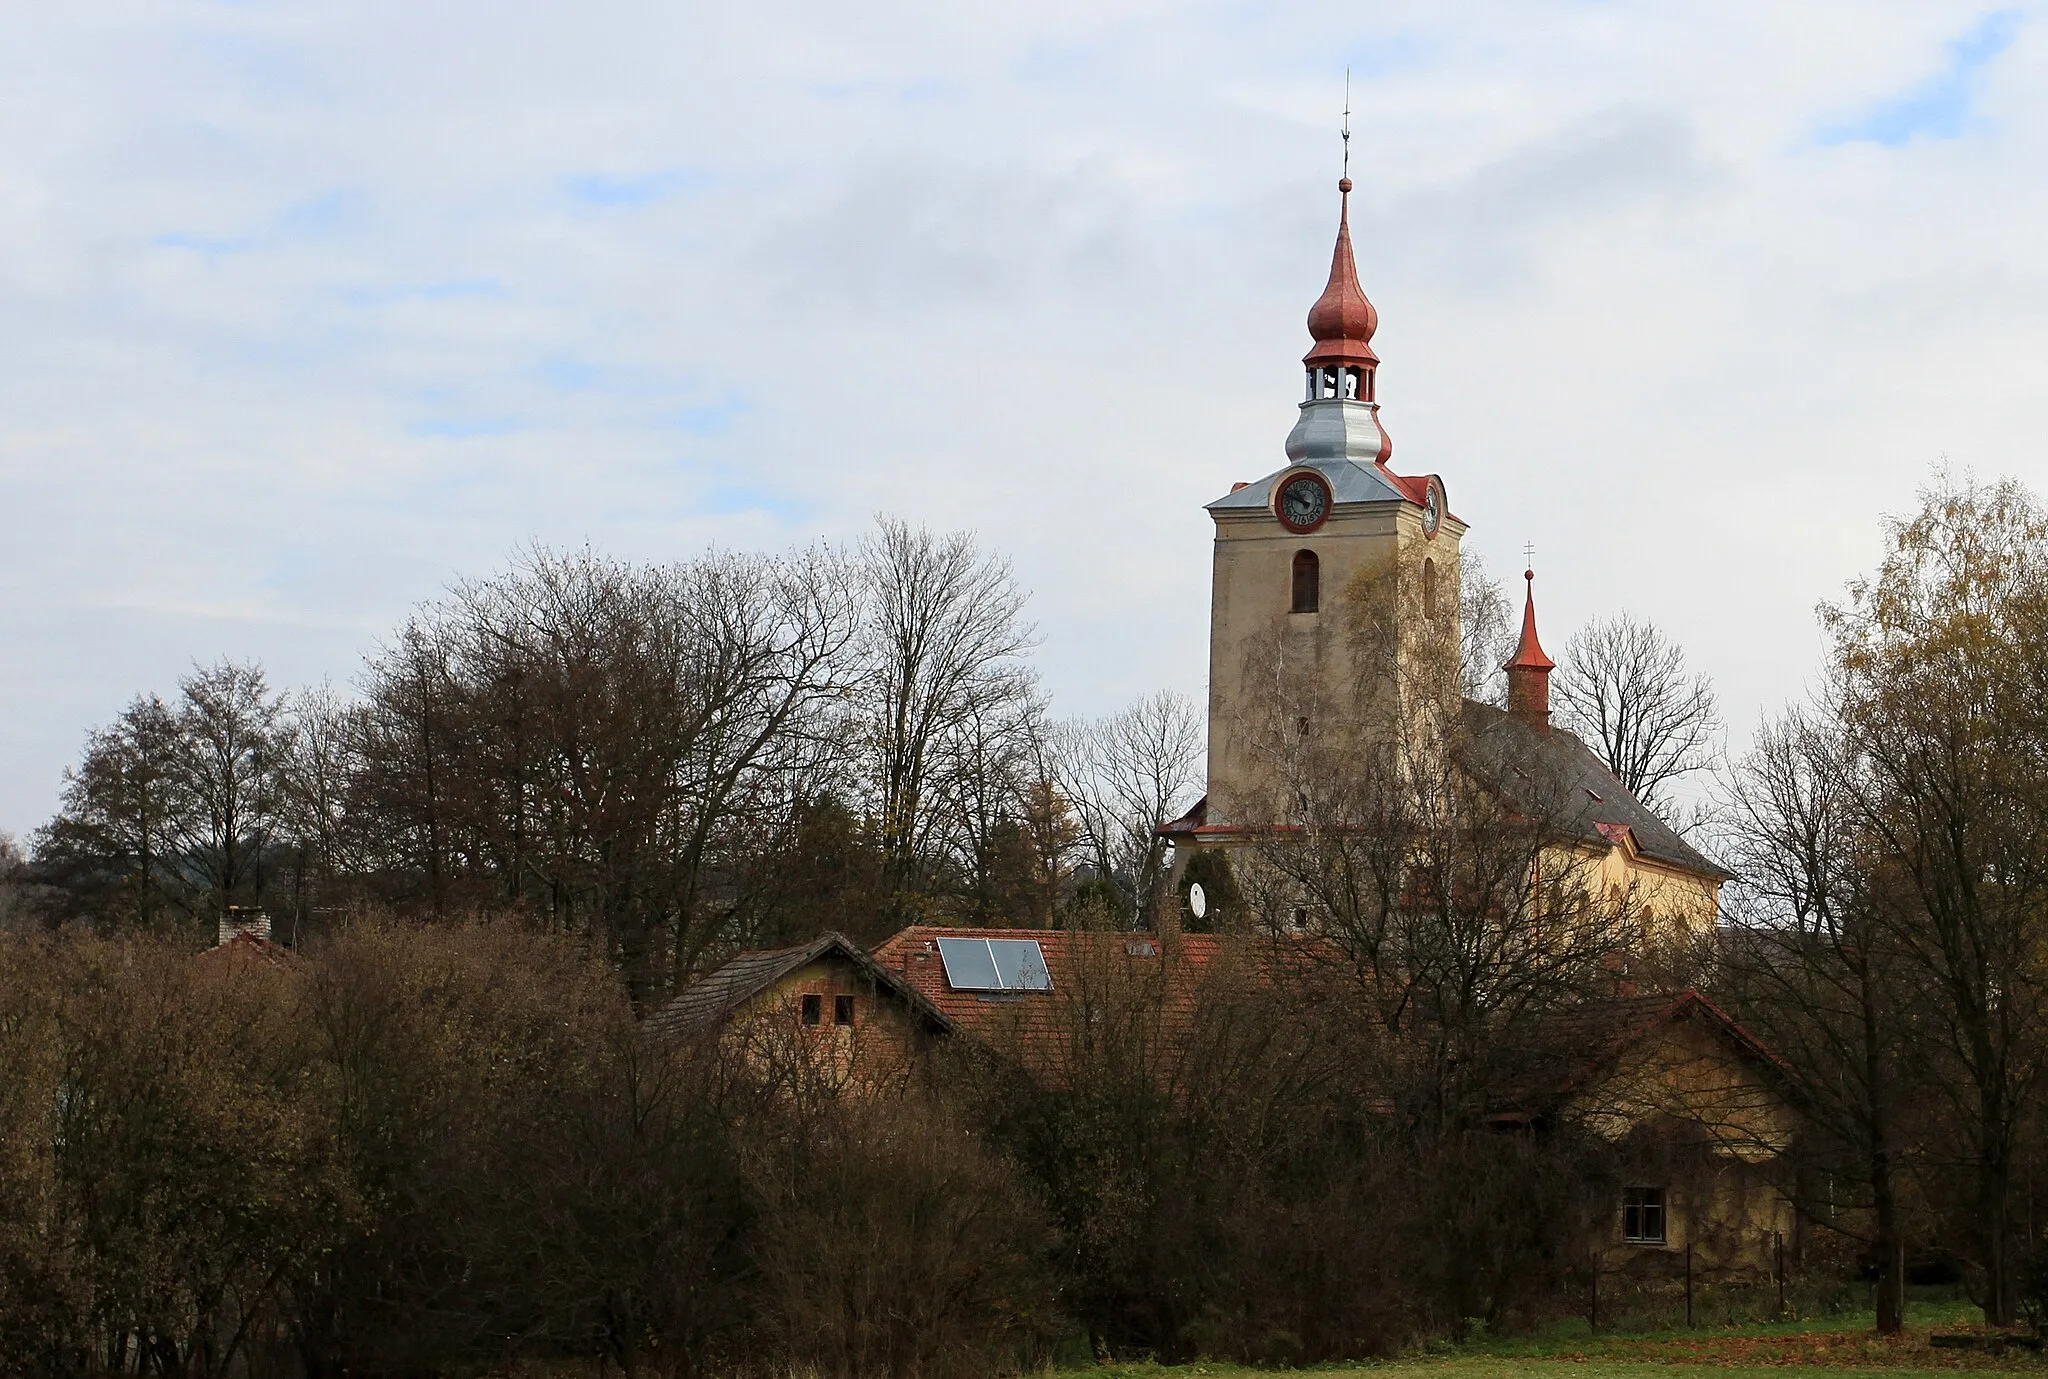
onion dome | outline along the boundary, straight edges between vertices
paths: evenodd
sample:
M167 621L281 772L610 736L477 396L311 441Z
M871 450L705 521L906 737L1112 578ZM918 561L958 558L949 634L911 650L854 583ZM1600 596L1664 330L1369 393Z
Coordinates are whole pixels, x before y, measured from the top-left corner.
M1308 327L1316 345L1302 361L1308 365L1354 365L1370 368L1379 362L1369 343L1377 327L1377 313L1359 285L1348 225L1348 197L1353 185L1347 176L1340 181L1340 221L1328 283L1308 315Z

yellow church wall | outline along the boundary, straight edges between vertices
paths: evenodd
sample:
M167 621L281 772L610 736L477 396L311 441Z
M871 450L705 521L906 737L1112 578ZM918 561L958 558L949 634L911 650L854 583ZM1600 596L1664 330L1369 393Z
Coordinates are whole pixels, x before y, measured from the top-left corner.
M1614 844L1599 855L1599 882L1606 897L1626 897L1652 937L1665 942L1681 942L1710 935L1719 915L1719 880L1655 861L1622 844Z
M1316 719L1319 710L1355 712L1361 698L1391 687L1397 660L1389 647L1383 665L1362 664L1361 643L1349 622L1349 601L1357 587L1401 561L1412 563L1417 578L1407 581L1419 602L1421 562L1430 558L1437 568L1436 603L1452 645L1456 636L1459 542L1465 527L1446 516L1434 541L1424 535L1419 509L1407 504L1383 504L1334 515L1308 535L1290 532L1266 509L1217 514L1212 576L1207 783L1210 824L1262 823L1257 801L1275 785L1258 745L1263 717L1280 710ZM1300 550L1314 551L1319 562L1320 606L1316 612L1291 613L1293 557Z

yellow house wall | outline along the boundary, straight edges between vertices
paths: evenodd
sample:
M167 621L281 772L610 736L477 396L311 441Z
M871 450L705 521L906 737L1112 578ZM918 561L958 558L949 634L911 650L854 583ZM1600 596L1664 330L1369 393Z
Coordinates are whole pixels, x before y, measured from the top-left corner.
M1667 1194L1667 1240L1662 1246L1624 1242L1620 1201L1615 1201L1604 1253L1608 1266L1637 1270L1679 1267L1688 1244L1693 1247L1695 1271L1765 1271L1773 1265L1774 1236L1793 1237L1793 1208L1778 1179L1777 1163L1796 1128L1791 1108L1766 1072L1730 1047L1725 1037L1698 1021L1683 1018L1634 1046L1611 1075L1572 1102L1567 1114L1600 1137L1618 1143L1642 1132L1680 1137L1704 1132L1703 1149L1661 1183Z
M845 961L828 957L804 966L754 998L742 1013L727 1022L723 1037L727 1048L752 1061L758 1068L836 1090L868 1088L899 1082L911 1069L920 1037L914 1019L899 999L878 991L863 972ZM850 1026L834 1025L834 998L842 994L854 997L854 1023ZM821 997L820 1024L806 1027L800 1019L804 995Z

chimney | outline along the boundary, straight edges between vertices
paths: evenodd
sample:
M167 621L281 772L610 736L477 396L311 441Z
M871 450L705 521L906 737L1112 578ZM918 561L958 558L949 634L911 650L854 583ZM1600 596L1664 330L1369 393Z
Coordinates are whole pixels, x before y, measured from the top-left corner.
M1533 570L1524 570L1528 587L1525 597L1525 612L1519 645L1514 656L1504 667L1508 677L1508 711L1543 731L1548 731L1550 722L1549 676L1554 664L1542 650L1537 633L1533 601Z
M253 939L268 942L271 936L270 920L266 912L254 907L228 906L219 921L218 934L218 945L225 946L239 936L247 936Z

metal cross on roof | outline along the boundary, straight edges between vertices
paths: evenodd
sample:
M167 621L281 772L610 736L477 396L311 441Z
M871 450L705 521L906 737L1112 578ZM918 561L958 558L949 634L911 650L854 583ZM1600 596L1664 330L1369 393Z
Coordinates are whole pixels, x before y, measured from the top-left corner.
M1347 66L1345 77L1345 99L1341 135L1343 142L1343 167L1342 176L1348 179L1349 146L1351 135L1349 124L1351 111L1350 102L1350 71Z

